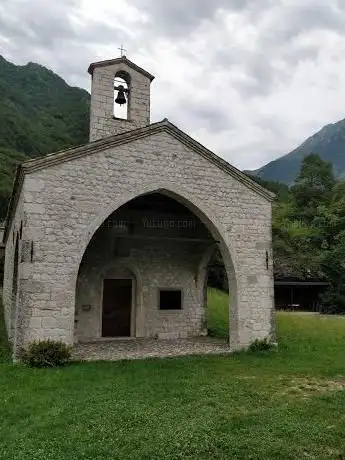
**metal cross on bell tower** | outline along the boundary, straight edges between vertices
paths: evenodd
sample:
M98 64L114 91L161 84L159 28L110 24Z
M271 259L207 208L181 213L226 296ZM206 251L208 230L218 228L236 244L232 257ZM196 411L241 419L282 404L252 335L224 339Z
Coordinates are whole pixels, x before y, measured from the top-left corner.
M120 48L117 48L121 51L120 52L121 57L125 56L124 52L128 51L127 50L123 48L123 47L122 43Z

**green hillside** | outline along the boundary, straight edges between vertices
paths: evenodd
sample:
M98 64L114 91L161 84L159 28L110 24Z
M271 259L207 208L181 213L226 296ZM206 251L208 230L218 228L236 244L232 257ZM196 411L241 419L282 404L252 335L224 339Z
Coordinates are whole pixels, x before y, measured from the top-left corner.
M89 106L90 96L88 92L82 89L70 87L62 78L44 67L34 63L29 63L24 66L17 66L7 61L0 55L0 197L0 221L5 217L8 200L12 187L14 172L17 164L26 159L87 142L89 123Z

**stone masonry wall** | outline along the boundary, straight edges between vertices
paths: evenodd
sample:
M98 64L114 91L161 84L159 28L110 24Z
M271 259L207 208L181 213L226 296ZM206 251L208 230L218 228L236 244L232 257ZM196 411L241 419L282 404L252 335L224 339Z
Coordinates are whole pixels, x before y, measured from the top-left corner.
M149 125L150 121L150 79L142 74L122 63L118 63L107 67L96 67L93 72L92 81L90 116L90 141L96 140L120 133ZM115 119L113 115L114 105L114 78L118 71L126 71L130 76L130 91L128 111L128 120Z
M20 293L21 279L21 271L23 264L25 261L24 252L22 255L23 240L25 245L25 226L26 222L23 208L24 206L24 201L23 190L20 195L11 227L9 230L7 242L5 246L5 259L3 285L3 301L5 322L8 336L10 342L14 342L14 331L16 320L16 312L18 297ZM15 250L17 238L18 238L18 280L17 295L14 295L13 290L13 282L15 255ZM20 230L22 227L22 233Z
M253 339L266 337L272 333L273 295L271 240L271 203L261 196L177 140L165 131L144 138L33 172L26 176L23 186L24 200L24 210L26 214L26 238L35 242L32 263L27 263L21 272L21 302L28 320L27 325L20 333L24 342L37 338L50 337L72 343L74 335L75 299L76 282L79 266L86 248L92 236L106 218L123 204L139 195L157 190L161 190L183 201L204 221L215 238L219 240L230 281L232 300L230 319L230 344L232 349L246 347ZM266 250L269 256L266 268Z

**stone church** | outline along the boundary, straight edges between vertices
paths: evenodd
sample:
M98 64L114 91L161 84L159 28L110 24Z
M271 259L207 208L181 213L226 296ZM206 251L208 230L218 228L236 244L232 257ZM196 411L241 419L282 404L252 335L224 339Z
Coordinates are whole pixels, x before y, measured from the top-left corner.
M70 344L117 338L181 339L206 335L205 307L208 263L217 248L221 253L228 278L230 297L229 314L230 318L229 351L245 348L254 340L268 337L275 342L271 233L271 204L274 196L243 173L203 146L166 119L150 124L150 90L154 76L124 57L93 63L88 70L92 78L89 143L25 162L18 168L4 232L5 258L3 297L8 335L16 357L26 344L36 339L50 338ZM122 117L113 115L118 104L127 111Z

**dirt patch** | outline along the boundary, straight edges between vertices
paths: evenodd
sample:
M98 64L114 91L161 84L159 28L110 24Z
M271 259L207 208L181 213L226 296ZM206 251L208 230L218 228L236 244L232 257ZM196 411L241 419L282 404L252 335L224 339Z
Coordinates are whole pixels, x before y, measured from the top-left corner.
M284 395L297 396L297 395L305 397L311 396L317 394L326 394L334 392L341 391L345 390L345 378L333 379L322 379L314 378L302 377L300 378L294 378L289 381L286 389L280 394Z

